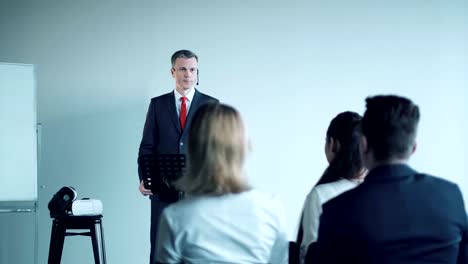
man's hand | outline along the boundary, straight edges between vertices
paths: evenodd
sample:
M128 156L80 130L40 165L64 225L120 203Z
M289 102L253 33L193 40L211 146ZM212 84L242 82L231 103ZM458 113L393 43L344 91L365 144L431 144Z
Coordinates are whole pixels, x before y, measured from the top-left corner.
M142 195L146 196L149 195L153 195L151 190L146 189L144 186L143 179L140 183L139 187L139 191L140 191Z

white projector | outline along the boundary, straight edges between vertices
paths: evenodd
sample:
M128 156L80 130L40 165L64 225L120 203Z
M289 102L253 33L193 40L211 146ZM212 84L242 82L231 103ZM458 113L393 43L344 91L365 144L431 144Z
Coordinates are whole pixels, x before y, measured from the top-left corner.
M92 199L85 199L87 198L79 200L75 200L72 205L72 214L76 216L87 215L98 215L102 214L103 208L102 202L100 200Z

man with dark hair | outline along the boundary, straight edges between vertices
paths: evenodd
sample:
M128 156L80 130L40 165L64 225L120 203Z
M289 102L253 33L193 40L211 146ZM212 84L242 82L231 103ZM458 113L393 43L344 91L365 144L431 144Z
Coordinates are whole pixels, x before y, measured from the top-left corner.
M147 114L142 138L139 150L139 157L156 155L161 154L185 154L186 150L187 132L191 122L193 114L202 104L212 101L217 101L217 99L199 92L195 87L198 82L198 58L196 54L188 50L179 50L172 55L171 60L171 74L175 81L175 89L167 94L152 98ZM151 244L150 263L154 263L156 258L154 254L156 247L157 228L162 210L174 201L173 197L169 198L154 194L144 186L142 169L139 162L139 189L142 195L150 195L151 205L151 225L150 238Z
M406 164L416 149L415 141L420 114L418 106L409 99L397 96L375 96L366 99L366 111L362 120L361 154L365 165L370 170L364 182L359 186L331 200L324 205L320 223L317 245L318 250L317 263L374 263L378 264L393 263L403 264L422 263L468 263L468 222L462 195L457 185L446 180L415 171Z
M180 50L176 52L171 56L171 63L172 67L174 67L178 58L184 58L186 59L195 58L195 59L198 63L198 57L196 54L189 50ZM198 67L197 70L198 72ZM172 73L172 70L171 71Z

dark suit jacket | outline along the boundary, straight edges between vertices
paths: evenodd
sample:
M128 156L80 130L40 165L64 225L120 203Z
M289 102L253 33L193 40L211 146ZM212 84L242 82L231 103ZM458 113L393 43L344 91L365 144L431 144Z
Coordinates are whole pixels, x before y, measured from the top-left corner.
M380 166L372 170L361 185L344 193L324 204L320 224L317 244L318 256L317 263L374 263L378 264L393 263L401 264L418 263L468 263L468 249L467 245L468 231L467 217L461 192L456 184L436 177L418 173L405 164Z
M174 91L154 98L152 98L147 114L142 139L139 150L139 156L153 154L186 154L186 144L188 132L194 113L202 104L212 101L219 101L212 97L195 90L195 93L188 112L186 121L186 125L183 131L182 131L176 109ZM139 170L140 182L142 178L140 167Z

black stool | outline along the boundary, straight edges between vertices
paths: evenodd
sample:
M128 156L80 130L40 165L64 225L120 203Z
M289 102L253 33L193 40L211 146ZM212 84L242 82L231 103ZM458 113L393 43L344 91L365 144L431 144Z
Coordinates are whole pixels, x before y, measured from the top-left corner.
M74 236L79 235L92 237L91 238L94 256L95 264L106 264L103 232L102 225L102 215L85 216L61 215L52 215L53 220L48 260L48 264L60 264L64 242L66 236ZM86 232L66 232L71 229L79 229L90 230Z

